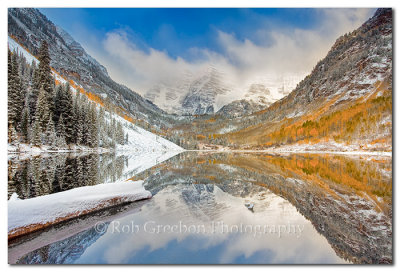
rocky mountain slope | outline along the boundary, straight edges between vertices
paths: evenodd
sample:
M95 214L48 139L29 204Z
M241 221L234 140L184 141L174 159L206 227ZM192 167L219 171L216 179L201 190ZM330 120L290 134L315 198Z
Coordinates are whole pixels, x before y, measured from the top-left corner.
M179 142L187 143L193 149L197 143L220 145L236 148L267 149L296 144L300 145L321 144L330 148L341 150L338 146L350 146L354 149L391 151L392 119L392 9L378 9L373 17L357 29L338 38L326 57L317 63L310 75L304 78L291 93L278 101L274 101L268 84L252 84L242 100L235 101L223 107L215 115L217 95L227 94L229 90L223 83L220 72L211 67L206 73L194 76L189 74L182 77L182 81L171 87L167 84L156 84L146 95L146 99L110 79L105 68L87 54L69 35L49 21L36 9L9 9L9 34L34 54L43 38L49 42L53 66L58 73L75 81L89 91L104 97L125 111L136 120L142 120L156 128L170 139L180 137ZM285 81L281 89L281 94L288 94L290 83ZM160 105L173 115L166 114L154 104Z
M100 64L85 51L80 44L73 39L68 33L49 20L36 9L24 8L10 8L8 11L8 34L19 43L25 47L31 53L36 56L42 40L48 41L51 60L51 66L60 74L82 86L85 90L96 94L128 112L133 118L142 120L155 126L160 127L168 126L173 119L152 103L145 99L135 92L124 86L113 81L108 74L106 68Z
M184 114L194 114L198 115L205 114L211 114L215 112L215 100L217 95L224 94L228 92L228 91L221 81L221 74L215 68L211 67L207 73L199 78L193 81L190 85L187 93L182 102L182 110Z
M113 81L108 74L106 68L88 54L82 46L64 30L49 20L38 9L22 8L9 8L8 13L8 32L11 37L27 49L32 55L37 56L41 41L48 41L51 60L51 65L58 73L82 86L85 90L100 96L129 113L133 118L147 122L158 128L170 127L174 122L174 116L168 114L187 115L194 115L213 114L217 111L216 100L217 96L227 94L229 90L221 76L221 72L214 67L210 67L201 73L195 74L187 72L179 82L167 83L156 83L143 97L126 87ZM235 113L235 115L241 116L266 107L275 101L270 94L269 90L262 84L252 84L244 97L255 108L250 111ZM282 94L286 94L293 84L290 80L277 79L282 83ZM241 110L236 105L235 110Z
M119 145L115 148L119 149L134 150L139 153L144 154L149 154L154 151L177 150L183 150L182 148L169 141L134 124L131 121L116 114L105 111L105 120L108 124L113 120L115 120L121 124L124 131L124 135L128 136L126 145ZM39 63L39 60L26 49L14 40L13 38L9 37L8 40L8 48L13 52L23 55L26 60L30 63L33 62ZM56 82L62 83L66 83L66 79L61 76L57 72L53 71L52 73ZM74 93L79 92L79 86L74 79L71 83L71 89ZM26 152L31 153L36 153L40 151L39 149L32 150L26 146ZM90 62L99 64L93 59L89 58ZM10 151L15 151L10 145L8 149ZM102 103L97 103L98 108L102 107ZM76 48L81 46L79 44L75 44ZM72 37L68 40L71 41Z
M263 149L294 144L305 145L326 143L344 145L353 145L353 149L382 150L391 150L392 120L392 9L378 9L373 17L356 30L337 39L335 43L325 58L317 63L310 75L304 78L289 95L274 103L266 109L248 116L230 119L228 123L225 119L209 121L207 127L199 125L197 133L205 136L204 141L216 144L223 142L234 148L250 148Z
M169 113L181 115L196 115L213 114L216 110L216 97L221 94L225 94L230 91L221 80L221 74L215 67L210 67L197 75L188 72L183 75L180 81L172 83L159 83L150 88L145 95L146 98Z
M231 118L234 117L239 117L252 114L253 113L265 109L273 103L273 102L277 100L273 98L269 89L263 84L251 84L248 90L245 94L243 99L234 101L230 103L223 106L217 113L225 117Z
M223 106L217 113L225 117L238 117L251 114L255 112L259 111L267 107L263 104L254 102L255 101L243 99L241 100L237 100Z

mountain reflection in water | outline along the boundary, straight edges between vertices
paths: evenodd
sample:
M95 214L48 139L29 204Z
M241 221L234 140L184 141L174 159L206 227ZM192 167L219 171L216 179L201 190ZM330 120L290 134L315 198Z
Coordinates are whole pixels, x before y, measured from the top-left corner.
M356 157L322 154L273 155L264 153L240 153L184 152L132 177L127 182L144 179L146 189L152 192L154 198L126 206L111 214L105 212L60 226L55 226L30 238L30 246L23 239L9 246L9 252L25 251L17 263L347 263L392 263L392 173L390 157ZM124 167L124 155L115 155L112 160L119 161L113 166ZM70 229L74 229L70 236L55 237L60 232L54 228L64 228L65 234ZM34 247L36 241L42 241L44 236L50 243ZM246 207L245 203L255 204L252 211ZM86 175L87 185L92 185L93 181ZM104 222L100 232L98 222Z

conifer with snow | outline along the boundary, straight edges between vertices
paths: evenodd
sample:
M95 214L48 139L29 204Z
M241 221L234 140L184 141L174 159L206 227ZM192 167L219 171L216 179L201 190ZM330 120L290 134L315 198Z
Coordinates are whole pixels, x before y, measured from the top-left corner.
M45 133L45 144L46 144L53 147L55 146L56 137L56 133L54 124L52 116L52 114L50 114Z
M13 125L11 124L10 123L8 130L8 140L10 144L14 144L18 143L18 136L16 131Z
M39 146L42 144L41 139L42 128L41 127L40 122L37 118L34 122L30 137L30 143L34 146Z
M61 114L58 121L57 128L56 132L58 137L61 137L65 139L66 132L65 131L65 127L64 123L63 114Z
M26 103L23 110L19 129L23 138L24 142L28 142L29 140L29 130L30 122L29 105L30 104Z
M48 49L48 45L46 41L44 40L41 44L39 51L38 59L40 61L38 69L39 83L39 87L45 91L46 96L49 110L52 112L54 111L54 92L53 88L54 84L54 80L52 76L51 71L50 62L51 60Z
M14 128L18 128L18 125L21 117L21 113L23 106L24 100L23 93L21 87L21 81L18 70L19 70L18 65L16 53L11 54L10 49L8 52L8 121L13 124Z
M35 122L38 121L40 125L41 131L42 132L44 132L47 127L47 122L48 124L50 114L47 102L47 99L46 94L43 88L41 88L39 94L38 101L37 99L35 118Z

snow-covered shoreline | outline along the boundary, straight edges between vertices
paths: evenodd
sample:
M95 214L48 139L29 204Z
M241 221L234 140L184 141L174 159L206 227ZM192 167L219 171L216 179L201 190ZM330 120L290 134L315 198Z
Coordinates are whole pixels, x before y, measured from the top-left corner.
M51 225L97 211L103 209L122 204L150 198L152 197L151 193L143 188L143 181L128 182L122 182L81 187L62 192L42 196L24 200L20 200L15 193L8 202L8 240L31 232L39 230Z
M134 181L130 180L133 176L162 162L182 152L182 150L134 150L126 148L122 150L118 148L110 151L116 152L117 156L121 155L125 157L124 169L120 176L116 179L108 180L103 184L81 187L57 193L32 198L24 200L18 199L18 195L14 193L8 202L8 237L9 239L30 233L67 220L110 207L152 197L151 193L143 188L143 181ZM16 160L22 160L34 157L28 153L10 153L9 160L13 156L17 156ZM41 157L56 156L62 152L54 152L50 153L45 151L34 154ZM79 156L93 153L91 150L85 149L79 152L69 151L69 153Z
M207 150L185 150L191 152L197 152L224 153L222 152L231 153L258 153L281 154L305 154L303 153L312 154L328 154L349 155L358 155L379 156L392 157L392 152L368 151L361 151L357 150L351 151L342 151L320 150L316 150L318 149L313 150L301 149L295 150L285 149L281 149L275 148L277 149L262 149L258 150L238 149L229 149Z
M228 147L219 146L205 145L199 150L187 150L190 151L213 152L240 152L244 153L249 152L255 153L259 152L276 154L293 153L327 154L352 155L384 156L392 156L392 148L391 144L384 144L380 143L372 144L359 143L347 144L339 143L332 141L326 141L313 144L299 144L285 145L273 147L262 149L232 149Z
M332 154L355 155L385 156L392 156L392 146L390 145L377 144L373 145L369 144L345 144L339 143L332 141L322 142L314 144L299 144L287 145L278 147L274 147L266 149L265 151L276 153L301 153Z

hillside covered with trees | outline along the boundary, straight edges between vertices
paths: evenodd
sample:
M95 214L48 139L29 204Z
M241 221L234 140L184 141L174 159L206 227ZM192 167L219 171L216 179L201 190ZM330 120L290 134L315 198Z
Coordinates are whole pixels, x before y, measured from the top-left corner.
M68 81L64 83L56 82L52 74L47 42L43 40L38 57L39 63L33 62L28 64L24 55L8 50L8 134L9 144L16 146L20 144L28 144L35 147L47 146L50 150L81 148L115 148L116 144L124 145L128 140L121 123L107 113L111 117L107 119L104 107L100 107L78 91L73 92Z

